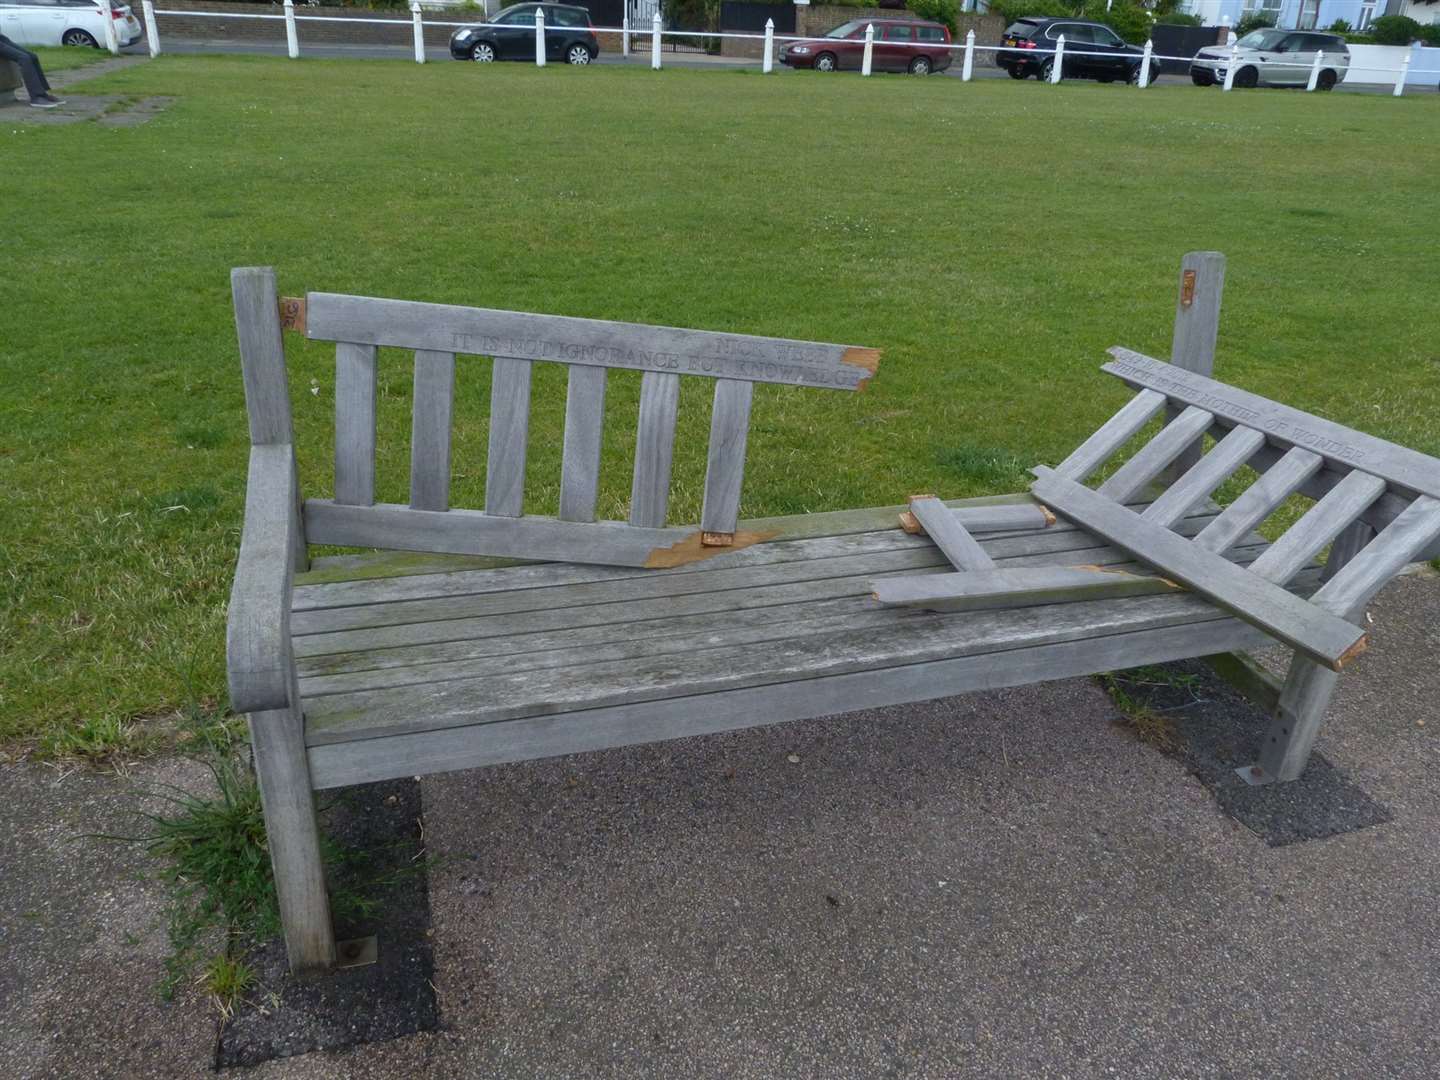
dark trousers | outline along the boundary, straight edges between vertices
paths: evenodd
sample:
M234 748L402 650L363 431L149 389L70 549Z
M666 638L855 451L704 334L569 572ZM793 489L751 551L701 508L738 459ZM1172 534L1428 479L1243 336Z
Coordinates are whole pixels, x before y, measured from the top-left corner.
M4 35L0 35L0 59L14 61L20 69L29 96L33 99L49 93L50 87L44 75L36 55L14 43Z

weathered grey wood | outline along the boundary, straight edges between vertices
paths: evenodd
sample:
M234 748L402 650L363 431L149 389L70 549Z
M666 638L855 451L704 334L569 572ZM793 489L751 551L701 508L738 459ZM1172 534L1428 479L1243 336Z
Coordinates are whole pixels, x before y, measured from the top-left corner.
M1197 545L1204 550L1222 555L1232 544L1255 528L1319 469L1323 458L1307 450L1293 446L1284 456L1241 493L1196 539Z
M1151 483L1189 446L1202 436L1211 425L1212 415L1206 411L1191 405L1176 419L1167 425L1105 480L1097 489L1100 494L1116 502L1128 502Z
M1252 429L1236 427L1224 435L1211 451L1191 466L1143 511L1142 517L1153 524L1169 527L1207 499L1231 475L1250 460L1265 441L1263 434Z
M291 641L291 591L294 571L290 553L296 511L294 453L289 444L264 444L251 447L247 483L245 513L238 558L227 615L227 675L232 708L237 712L263 712L288 709L294 664Z
M485 512L491 516L520 517L523 513L524 486L530 404L531 362L498 355L493 362L489 426Z
M1328 459L1369 472L1411 491L1440 498L1440 460L1214 380L1190 373L1131 350L1118 347L1107 350L1117 359L1102 368L1133 386L1159 390L1174 399L1199 406L1231 422L1253 427L1280 443L1304 447Z
M1099 567L1070 567L1000 568L966 570L962 572L886 579L875 583L874 598L884 604L909 606L944 612L1027 607L1113 597L1135 596L1178 591L1179 587L1165 579L1100 568Z
M1256 766L1252 767L1249 778L1252 783L1284 782L1296 779L1303 773L1339 678L1338 673L1297 654L1293 659Z
M1213 375L1215 351L1225 271L1225 257L1221 252L1199 251L1186 253L1182 259L1178 288L1170 361L1172 365L1206 377ZM1183 451L1169 468L1165 480L1170 482L1194 466L1200 457L1201 445L1198 440ZM1167 418L1173 420L1181 411L1173 405L1167 405Z
M1312 598L1315 605L1346 619L1359 619L1373 596L1390 580L1431 546L1440 534L1440 500L1420 495L1410 507L1378 534L1374 540L1351 558Z
M679 375L651 371L642 377L629 521L631 525L648 528L663 528L666 522L675 430L679 398Z
M337 958L324 873L310 772L303 737L304 720L298 708L252 712L249 717L250 741L266 825L266 846L271 860L290 969L296 975L320 974L332 968Z
M958 570L992 569L995 564L993 560L950 510L937 497L913 498L910 502L910 510L928 536Z
M1387 488L1384 480L1356 470L1335 487L1287 530L1251 567L1251 571L1281 586L1307 565L1373 502Z
M375 346L341 342L336 345L334 484L336 502L351 505L370 505L374 503L376 458L376 410L377 386Z
M626 660L502 674L392 689L325 696L306 703L308 745L474 723L484 723L760 685L814 679L847 672L917 664L982 651L993 656L1029 646L1078 639L1096 642L1114 634L1147 629L1150 618L1174 618L1175 610L1164 605L1181 605L1201 620L1225 617L1193 597L1165 596L1058 605L1046 609L1046 619L1036 619L1030 610L969 612L961 616L908 615L881 629L866 628L798 637L757 648L747 644L664 655L642 666Z
M1078 481L1086 479L1138 432L1159 412L1166 402L1165 396L1157 391L1139 392L1056 467L1056 472L1065 477Z
M348 340L410 348L737 379L858 390L874 375L879 362L879 349L608 321L322 293L307 294L307 337L324 340Z
M842 601L853 609L878 608L870 597L875 581L903 574L944 573L944 563L894 569L882 575L874 571L835 578L799 580L766 586L648 598L632 602L532 608L490 615L378 626L295 637L294 647L308 674L493 655L531 647L583 647L617 639L663 633L666 626L680 634L696 630L691 616L707 617L713 626L746 624L752 612L765 611L776 617L800 621L813 616L818 626L845 610ZM1013 565L1045 565L1042 555L1018 560ZM1095 564L1139 570L1132 562L1119 561ZM1318 579L1318 572L1306 571L1301 580Z
M452 428L454 392L455 358L453 353L417 350L415 354L412 413L410 506L416 510L445 511L450 507Z
M616 522L577 523L536 515L517 519L455 508L442 516L394 504L379 504L369 507L343 507L329 500L315 499L305 501L305 533L312 543L468 554L491 554L538 560L588 562L641 568L659 558L660 554L696 536L695 529L643 529Z
M1376 529L1364 520L1357 520L1340 533L1333 543L1324 565L1322 581L1328 581L1339 573L1349 561L1369 544L1376 536Z
M702 533L731 535L736 531L745 460L750 412L754 386L752 382L721 379L715 383L701 523Z
M591 522L595 520L604 419L604 407L607 372L606 368L571 365L568 374L561 486L558 517L566 521Z
M812 717L1163 662L1209 652L1256 647L1264 643L1264 634L1236 620L1220 619L1213 622L1074 641L992 655L978 655L729 692L643 702L536 719L312 746L309 751L315 787L328 788L393 777L539 758L738 729L782 721Z
M293 444L290 398L279 316L275 271L269 267L233 268L231 275L233 303L252 445Z
M1093 491L1041 468L1033 490L1047 505L1158 569L1164 575L1205 596L1319 662L1338 669L1365 647L1363 630L1167 530L1143 521L1139 516Z
M304 635L367 626L455 619L558 607L573 611L585 605L633 604L646 598L674 597L692 593L726 593L745 588L763 589L799 581L882 573L922 567L948 568L948 559L930 543L895 532L885 543L864 544L817 541L790 542L784 546L803 558L744 559L729 555L699 564L705 572L676 570L624 573L601 567L594 574L579 574L570 566L519 568L515 570L473 574L467 592L406 598L389 591L380 592L384 600L297 610L292 617L294 633ZM1100 565L1129 560L1129 556L1078 531L986 540L986 556L1007 565L1051 564L1056 565ZM341 595L374 595L374 590Z

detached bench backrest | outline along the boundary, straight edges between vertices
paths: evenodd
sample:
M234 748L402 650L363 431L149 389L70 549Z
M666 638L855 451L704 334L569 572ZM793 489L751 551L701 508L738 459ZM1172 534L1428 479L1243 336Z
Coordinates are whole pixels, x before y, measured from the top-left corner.
M276 299L287 327L336 345L335 498L305 503L306 536L309 542L660 566L747 542L736 533L753 387L757 381L855 391L861 389L876 372L880 351L861 347L326 293L310 293L303 299ZM415 351L410 499L407 507L375 505L377 350L381 345ZM459 353L493 357L484 513L450 506L451 444L455 365ZM557 519L523 515L532 369L537 360L568 366L560 504ZM700 531L665 529L681 375L715 380ZM628 523L595 523L607 372L611 368L643 371ZM240 294L273 289L273 272L259 268L235 270L237 323L243 318ZM239 331L250 388L252 356L245 352L246 326Z
M1431 551L1440 535L1440 460L1125 349L1115 348L1104 370L1133 386L1138 393L1055 470L1040 470L1032 492L1046 504L1261 627L1319 663L1337 669L1364 647L1365 634L1356 624L1373 594L1409 563ZM1315 498L1315 503L1247 569L1225 561L1222 556L1296 492ZM1247 463L1265 472L1191 541L1168 531ZM1184 410L1093 490L1081 485L1167 405ZM1125 506L1208 432L1219 441L1140 513ZM1323 585L1306 602L1284 587L1332 543Z

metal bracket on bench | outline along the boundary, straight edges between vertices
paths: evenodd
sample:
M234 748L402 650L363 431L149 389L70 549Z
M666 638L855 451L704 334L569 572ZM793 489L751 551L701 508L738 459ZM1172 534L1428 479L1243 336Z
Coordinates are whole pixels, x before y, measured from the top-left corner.
M1259 764L1236 768L1235 772L1250 786L1263 786L1275 782L1278 778L1268 774Z

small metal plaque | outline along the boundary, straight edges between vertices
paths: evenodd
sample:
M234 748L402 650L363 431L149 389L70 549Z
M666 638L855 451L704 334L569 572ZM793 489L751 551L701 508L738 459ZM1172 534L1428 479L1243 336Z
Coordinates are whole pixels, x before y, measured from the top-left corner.
M304 297L279 297L279 304L280 323L283 330L289 330L304 334L306 330L306 301Z
M1192 269L1185 269L1182 276L1180 304L1182 308L1190 308L1194 301L1196 277L1196 271Z
M378 942L375 936L336 942L336 967L341 969L368 965L376 963L378 958Z

